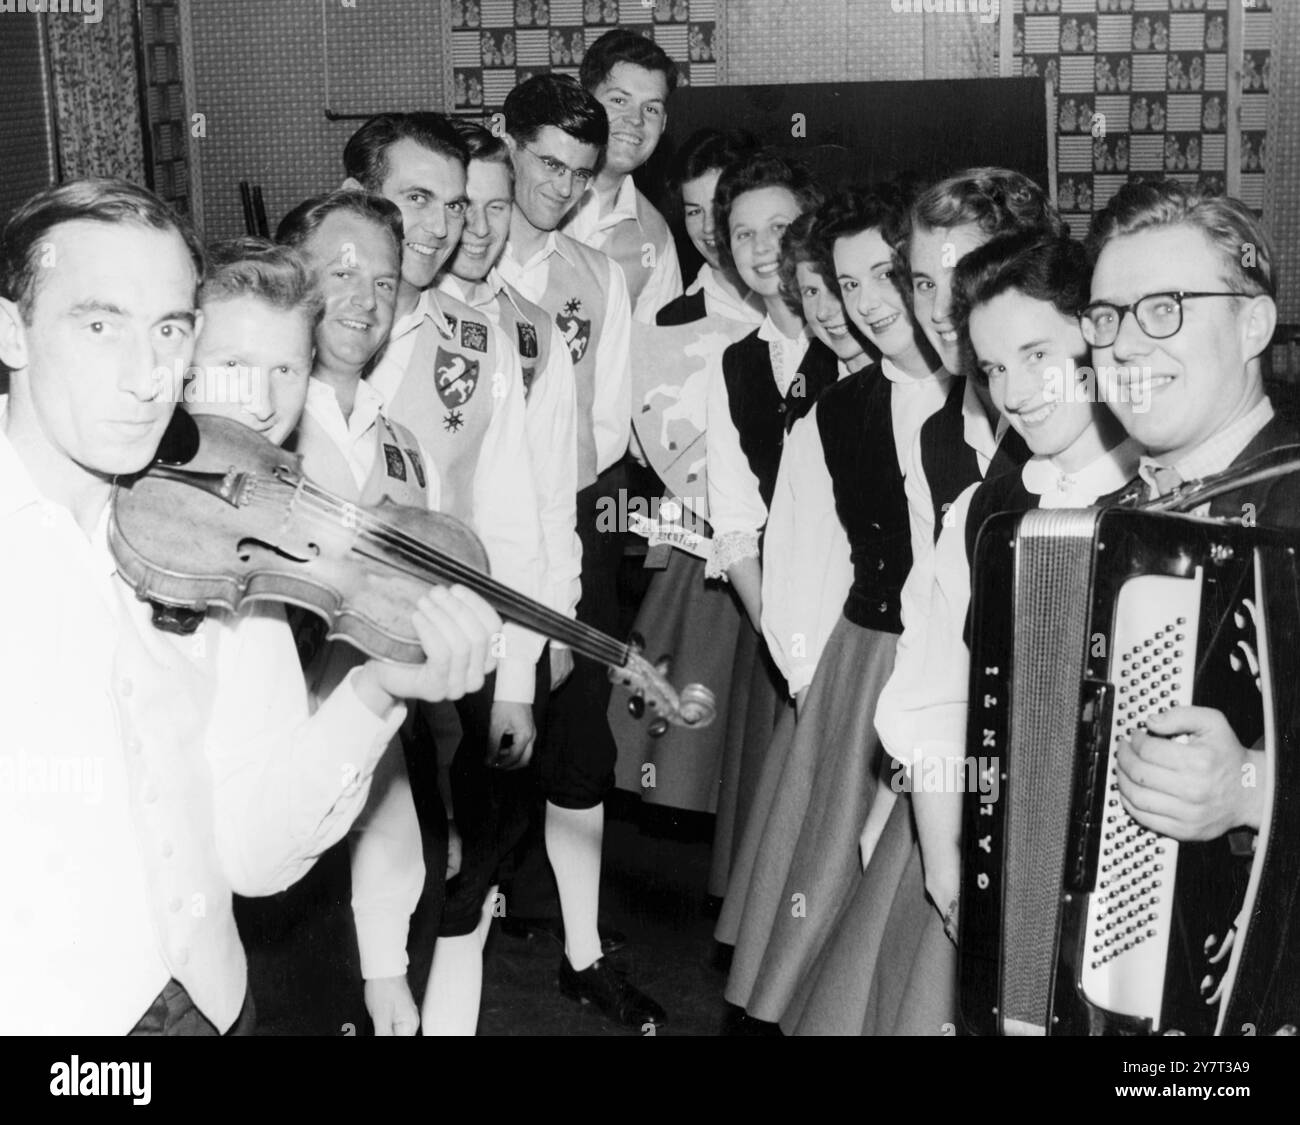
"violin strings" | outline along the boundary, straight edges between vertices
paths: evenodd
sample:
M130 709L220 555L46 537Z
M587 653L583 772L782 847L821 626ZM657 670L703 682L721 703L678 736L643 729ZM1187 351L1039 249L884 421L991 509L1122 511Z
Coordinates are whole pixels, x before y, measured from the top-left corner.
M334 515L348 508L350 514L355 514L357 528L371 539L397 552L401 557L421 563L448 578L478 589L499 603L497 607L510 613L522 624L534 627L570 644L579 651L608 663L623 666L627 659L627 647L595 629L534 603L524 595L458 560L436 554L419 540L367 514L303 478L302 491L306 500L318 511ZM259 498L255 489L252 498ZM276 481L286 488L293 487Z

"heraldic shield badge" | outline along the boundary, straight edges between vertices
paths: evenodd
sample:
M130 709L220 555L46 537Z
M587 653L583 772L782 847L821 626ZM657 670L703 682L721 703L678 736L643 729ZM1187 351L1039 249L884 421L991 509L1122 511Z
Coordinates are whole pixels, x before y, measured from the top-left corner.
M573 298L565 304L562 312L556 314L556 322L569 349L573 363L578 364L585 355L590 341L591 325L590 319L581 319L578 314L582 311L582 301L578 298Z
M753 331L754 325L714 315L688 324L669 327L647 326L634 321L632 339L633 424L648 461L671 492L699 518L708 518L705 424L705 407L710 374L720 366L722 353L727 346Z
M449 408L463 407L473 394L479 378L480 365L478 360L471 360L462 355L448 352L439 346L436 355L434 369L436 387L443 404Z

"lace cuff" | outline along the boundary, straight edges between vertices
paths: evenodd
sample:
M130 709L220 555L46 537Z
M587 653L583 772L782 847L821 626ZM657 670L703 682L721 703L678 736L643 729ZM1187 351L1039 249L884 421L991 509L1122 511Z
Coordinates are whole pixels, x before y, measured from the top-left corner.
M714 538L711 558L706 561L705 578L726 578L726 571L733 565L747 558L756 558L760 556L758 534L750 532L739 531L725 533Z

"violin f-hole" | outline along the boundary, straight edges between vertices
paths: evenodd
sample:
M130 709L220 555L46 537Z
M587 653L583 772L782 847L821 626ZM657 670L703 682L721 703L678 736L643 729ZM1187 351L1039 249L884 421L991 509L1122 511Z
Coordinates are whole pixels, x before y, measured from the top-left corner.
M255 549L263 549L289 561L304 564L309 563L320 557L321 552L319 546L314 543L308 543L307 548L310 553L309 557L302 557L273 544L251 537L247 537L240 540L237 546L238 556L241 562L248 563L252 558Z

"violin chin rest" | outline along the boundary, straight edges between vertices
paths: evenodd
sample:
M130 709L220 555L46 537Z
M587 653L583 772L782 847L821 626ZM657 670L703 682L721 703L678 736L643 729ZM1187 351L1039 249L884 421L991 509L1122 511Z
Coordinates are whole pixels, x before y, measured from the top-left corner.
M174 411L155 454L154 463L175 466L189 464L197 455L200 447L200 432L197 424L191 415L178 405Z

